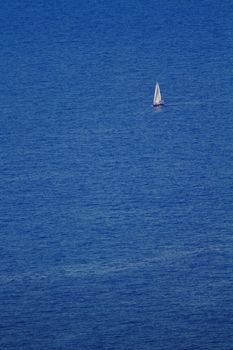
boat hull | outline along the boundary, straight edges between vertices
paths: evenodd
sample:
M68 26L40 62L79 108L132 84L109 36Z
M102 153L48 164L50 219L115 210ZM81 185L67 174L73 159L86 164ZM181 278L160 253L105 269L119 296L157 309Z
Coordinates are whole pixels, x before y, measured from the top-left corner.
M153 108L154 107L164 106L164 104L165 103L161 102L157 104L153 104Z

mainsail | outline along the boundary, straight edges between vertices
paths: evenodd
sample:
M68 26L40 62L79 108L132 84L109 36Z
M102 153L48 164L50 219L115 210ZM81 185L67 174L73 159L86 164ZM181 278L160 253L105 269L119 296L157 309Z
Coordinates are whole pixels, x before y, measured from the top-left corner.
M154 98L153 101L153 105L156 106L163 104L163 102L161 96L160 88L158 83L157 81L155 88Z

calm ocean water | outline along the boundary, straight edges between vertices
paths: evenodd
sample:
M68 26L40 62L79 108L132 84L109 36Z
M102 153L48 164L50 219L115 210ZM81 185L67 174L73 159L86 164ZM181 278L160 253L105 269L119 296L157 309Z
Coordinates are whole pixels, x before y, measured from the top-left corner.
M232 240L233 228L233 10L232 1L189 0L105 1L88 0L26 1L3 1L0 6L0 104L1 108L0 129L0 190L1 248L0 281L0 350L174 350L229 350L233 348L233 244ZM153 88L158 79L166 103L165 107L155 110L152 106Z

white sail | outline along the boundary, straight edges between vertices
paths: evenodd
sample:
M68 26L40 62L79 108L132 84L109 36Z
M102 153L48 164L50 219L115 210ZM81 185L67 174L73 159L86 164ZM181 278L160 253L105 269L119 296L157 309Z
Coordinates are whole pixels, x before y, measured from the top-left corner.
M158 82L157 82L155 87L155 91L154 95L153 104L154 106L163 104L163 102L161 96L160 88Z

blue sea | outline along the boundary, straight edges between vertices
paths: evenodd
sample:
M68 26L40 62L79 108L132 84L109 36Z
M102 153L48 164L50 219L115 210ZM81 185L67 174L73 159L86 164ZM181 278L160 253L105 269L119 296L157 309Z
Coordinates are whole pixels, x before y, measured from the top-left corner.
M0 253L0 350L233 350L233 18L232 0L143 0L68 0L7 0L0 3ZM161 108L152 108L153 92L157 80L166 105Z

